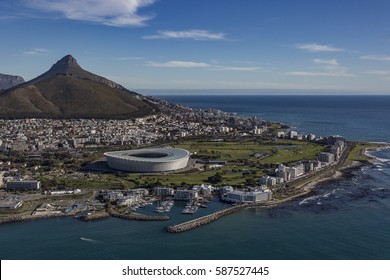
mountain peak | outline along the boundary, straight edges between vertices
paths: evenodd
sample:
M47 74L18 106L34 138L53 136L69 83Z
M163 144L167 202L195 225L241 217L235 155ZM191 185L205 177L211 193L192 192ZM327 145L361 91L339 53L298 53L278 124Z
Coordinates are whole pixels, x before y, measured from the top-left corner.
M70 55L66 55L55 63L49 70L34 79L20 85L2 91L0 95L0 119L15 118L89 118L116 119L128 119L136 117L143 116L156 112L156 108L146 100L142 98L136 93L128 90L122 86L108 79L85 70L80 67L75 58Z
M53 72L57 74L71 74L72 70L80 70L81 68L77 62L77 60L71 55L67 55L65 56L54 64L50 69L49 72Z

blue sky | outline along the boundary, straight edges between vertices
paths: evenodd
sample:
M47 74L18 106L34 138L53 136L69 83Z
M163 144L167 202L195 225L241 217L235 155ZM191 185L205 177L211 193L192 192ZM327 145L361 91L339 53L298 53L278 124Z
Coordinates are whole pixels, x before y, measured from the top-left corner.
M1 0L0 5L1 42L0 47L0 73L21 75L27 80L31 79L45 71L54 63L65 55L72 54L83 68L113 80L131 89L275 89L344 91L390 93L390 0L296 0L292 1L272 0L66 0Z

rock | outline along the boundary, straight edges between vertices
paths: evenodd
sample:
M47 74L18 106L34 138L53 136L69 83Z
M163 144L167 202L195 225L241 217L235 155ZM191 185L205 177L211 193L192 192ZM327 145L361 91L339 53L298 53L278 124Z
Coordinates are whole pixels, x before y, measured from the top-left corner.
M19 76L9 75L4 74L0 74L0 90L5 89L7 89L15 86L25 82L23 78Z

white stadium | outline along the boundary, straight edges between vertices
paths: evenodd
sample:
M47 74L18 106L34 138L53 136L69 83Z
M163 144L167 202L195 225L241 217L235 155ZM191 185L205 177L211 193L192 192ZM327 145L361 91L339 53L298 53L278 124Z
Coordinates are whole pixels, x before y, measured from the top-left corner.
M186 150L178 148L168 148L149 148L143 149L108 152L104 154L107 159L108 166L113 169L124 171L142 173L162 172L173 171L185 168L187 165L191 154Z

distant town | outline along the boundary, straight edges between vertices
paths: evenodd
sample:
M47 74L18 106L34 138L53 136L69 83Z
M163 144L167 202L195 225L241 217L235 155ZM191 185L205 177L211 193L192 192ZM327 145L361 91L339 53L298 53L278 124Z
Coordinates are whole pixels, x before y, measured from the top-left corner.
M214 136L223 133L230 133L238 136L250 134L259 135L267 130L267 122L253 118L247 118L213 109L205 110L197 110L149 97L150 101L159 106L162 113L146 117L127 120L72 119L67 120L45 119L32 119L0 120L0 152L12 151L41 152L47 150L76 149L82 147L115 146L143 146L162 143L182 139L183 137Z

